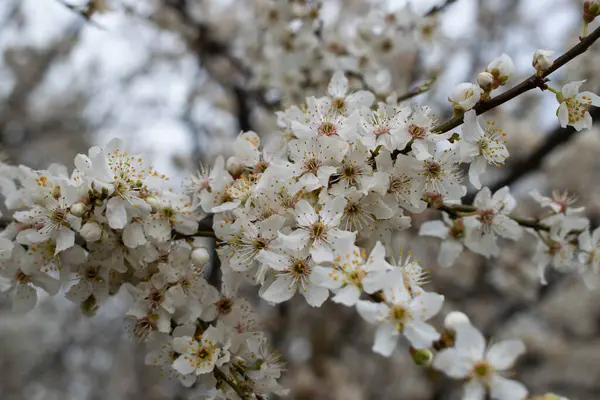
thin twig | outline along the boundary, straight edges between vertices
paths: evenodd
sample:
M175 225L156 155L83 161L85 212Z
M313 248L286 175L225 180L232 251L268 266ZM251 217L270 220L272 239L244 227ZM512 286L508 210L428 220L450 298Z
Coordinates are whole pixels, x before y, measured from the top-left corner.
M444 3L433 7L426 13L425 14L426 18L434 15L444 10L454 3L458 1L456 0L446 0Z
M564 54L555 60L553 65L549 69L539 76L533 75L526 79L516 86L509 90L487 101L481 101L473 108L478 116L479 115L495 108L532 89L539 88L545 91L548 76L572 60L587 51L590 46L600 38L600 28L597 29ZM432 131L439 133L447 132L461 125L464 121L463 114L452 119L433 128Z
M465 205L449 205L443 204L440 206L435 208L448 214L452 219L461 218L465 216L477 214L478 210L476 207ZM513 221L517 222L520 226L534 229L537 231L549 231L550 227L544 224L537 220L529 219L522 218L513 216L509 216Z

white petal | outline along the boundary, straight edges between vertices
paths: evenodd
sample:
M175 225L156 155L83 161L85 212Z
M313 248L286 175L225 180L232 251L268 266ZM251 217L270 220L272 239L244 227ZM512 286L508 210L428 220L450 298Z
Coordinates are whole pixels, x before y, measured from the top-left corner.
M498 370L505 370L511 367L517 358L525 352L525 347L522 341L518 340L506 340L491 346L486 355L486 359Z
M59 291L60 287L60 281L48 275L43 273L39 273L32 276L31 277L32 282L34 285L43 289L50 295L55 295Z
M348 306L354 306L359 299L361 293L357 286L349 285L340 289L332 299L332 301Z
M485 187L479 191L476 196L473 203L475 207L485 209L491 208L491 200L492 198L490 189L487 187Z
M470 324L462 324L456 327L456 337L455 348L460 351L470 355L474 359L482 359L483 357L486 343L484 337L475 327Z
M325 301L329 295L329 291L327 288L321 287L311 283L308 283L305 288L299 288L300 293L304 296L308 304L314 307L320 307Z
M343 98L348 88L349 83L347 79L342 71L336 71L332 77L328 86L328 92L331 97L336 98Z
M421 320L425 321L429 319L435 315L439 312L443 304L444 300L444 296L437 293L425 292L420 295L416 297L411 301L410 306L413 316Z
M513 240L518 240L522 236L523 230L521 226L515 221L504 215L496 215L494 218L493 227L494 231L499 235L506 238Z
M66 250L73 246L75 241L75 234L70 228L62 227L58 232L56 239L56 244L55 255L62 251Z
M291 124L291 128L294 135L295 136L300 139L305 139L317 136L317 132L314 131L307 126L297 121L292 121Z
M313 259L316 263L333 262L334 259L332 250L326 243L322 242L312 246L310 249L310 253Z
M479 381L473 380L468 382L464 386L464 391L463 400L485 400L486 389Z
M512 380L507 379L502 377L496 374L491 381L491 397L496 400L523 400L527 398L528 392L524 385L519 382Z
M569 114L568 107L566 103L561 103L558 109L558 117L561 127L565 128L569 123Z
M280 271L287 270L285 269L289 268L290 259L288 256L270 251L266 250L261 250L256 257L259 262L275 270Z
M424 236L430 236L437 237L441 239L446 239L449 234L449 227L440 220L436 220L434 221L430 221L424 222L421 226L419 231L419 235Z
M123 243L130 248L135 248L142 245L146 244L146 238L143 229L142 224L138 222L133 222L124 228L122 236Z
M399 334L392 325L386 323L380 326L377 331L375 337L375 341L372 350L377 353L387 357L391 356L397 345Z
M331 268L329 268L318 266L314 266L309 280L317 285L330 289L339 289L342 285L342 280L340 272Z
M146 222L144 222L144 230L148 236L157 241L161 243L165 243L170 239L171 235L171 228L168 221L163 219L158 220L149 220Z
M455 261L458 256L462 253L463 249L463 244L453 239L449 239L442 242L440 249L440 252L438 256L438 263L443 267L450 267Z
M580 86L586 81L584 80L580 81L576 81L568 83L564 85L563 86L561 92L564 97L567 98L575 97L578 94Z
M320 212L320 215L326 225L331 227L338 226L341 220L346 203L345 197L337 196L332 200L328 201Z
M599 107L600 105L600 96L599 96L594 93L587 91L583 91L585 92L581 92L578 97L582 97L585 96L591 99L592 103L590 103L594 106Z
M303 249L307 245L310 238L310 234L306 230L298 229L287 235L283 234L280 232L278 236L281 240L285 247L291 250L298 251Z
M414 348L418 349L422 349L430 347L433 341L439 340L440 334L436 331L434 327L422 321L415 320L409 322L405 324L403 332L405 336L409 341Z
M376 323L382 320L387 314L389 310L388 306L384 304L380 303L376 303L369 301L363 300L359 300L356 304L357 311L361 317L370 323Z
M313 224L317 221L318 217L312 206L305 200L301 200L296 204L295 211L297 221L300 226L305 226L307 227Z
M126 225L128 221L127 216L124 200L114 197L108 201L107 205L106 212L110 227L114 229L123 229Z
M480 175L486 172L487 167L487 163L484 157L477 157L471 164L469 168L469 180L473 186L477 189L481 189L482 186L480 180Z
M276 303L280 303L288 300L292 298L296 292L296 286L293 282L291 278L287 278L283 276L279 276L264 292L261 293L261 297L267 301Z
M189 355L180 355L175 361L173 364L173 367L175 370L183 375L188 375L195 371L195 365L193 364L191 359Z
M455 379L459 379L467 377L470 373L473 367L473 360L455 348L448 348L440 351L436 356L433 362L433 367L438 370L442 371L447 375Z
M178 353L183 354L192 354L198 349L199 345L196 340L189 336L183 336L181 337L175 337L173 341L173 350Z
M358 109L363 107L367 107L367 108L371 106L375 100L375 95L368 91L361 90L351 94L346 97L346 104L348 109Z

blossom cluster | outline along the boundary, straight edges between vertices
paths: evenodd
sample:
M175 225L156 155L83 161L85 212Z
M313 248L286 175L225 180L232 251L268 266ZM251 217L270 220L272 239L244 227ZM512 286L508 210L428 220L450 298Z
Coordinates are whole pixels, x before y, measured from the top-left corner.
M392 93L398 57L413 53L417 49L429 46L436 33L435 15L423 16L416 12L409 6L391 8L383 5L368 8L363 15L351 7L346 10L346 2L339 3L331 9L328 3L321 0L293 0L284 2L273 0L251 2L246 8L232 11L230 7L222 7L219 2L203 2L201 6L190 2L187 6L196 23L206 27L206 31L219 33L218 38L225 38L232 56L237 60L243 60L243 72L251 76L250 87L266 91L267 103L273 99L281 100L288 105L300 102L308 94L319 94L327 87L332 71L345 70L357 86L369 88L376 93L386 95ZM236 26L236 30L223 30L222 25Z
M370 91L350 92L348 78L337 71L329 82L327 97L308 97L304 105L276 113L281 134L263 146L256 132L242 132L233 145L234 156L218 159L212 168L202 168L185 183L182 194L168 188L168 178L155 171L141 156L127 153L118 139L77 156L73 173L56 164L42 171L2 164L2 192L15 220L0 234L0 271L4 290L12 297L14 311L26 312L35 306L38 288L55 295L63 286L67 298L80 305L84 312L92 313L123 285L130 291L134 302L127 314L133 335L149 343L148 361L190 386L200 380L207 396L244 396L283 391L277 383L283 365L277 353L270 349L247 300L239 296L238 289L244 283L259 286L258 294L269 303L282 303L300 294L310 306L319 307L328 299L355 308L365 320L378 326L373 351L390 357L402 335L414 353L433 360L433 365L456 378L472 377L466 393L482 393L486 387L497 400L523 398L527 390L494 374L507 367L523 349L517 344L496 345L485 353L480 334L473 328L455 327L455 347L443 346L434 358L432 351L446 337L427 321L440 312L445 297L425 289L426 275L422 266L409 255L395 254L391 244L394 232L410 227L412 214L423 212L427 207L441 209L445 219L421 224L420 234L442 238L439 265L450 266L465 247L486 257L498 256L502 239L517 240L526 230L540 241L536 259L542 272L549 263L558 269L580 269L590 283L599 270L598 247L600 231L588 232L589 222L569 197L532 194L550 213L534 221L512 216L516 203L506 186L493 194L485 187L479 191L472 206L460 204L466 192L460 165L470 164L468 177L472 187L481 188L479 177L488 165L500 166L508 156L502 131L491 122L482 125L474 110L466 111L461 133L436 133L436 120L428 107L397 103L394 97L378 102ZM202 237L215 234L223 279L220 291L206 281L203 269L210 259ZM489 72L502 85L502 62Z
M14 312L26 312L35 307L38 287L53 296L63 288L68 299L79 305L84 313L91 314L124 285L131 294L134 302L127 313L132 335L149 343L147 362L161 368L169 375L179 378L184 384L207 388L207 395L213 396L218 390L224 394L282 392L277 382L283 365L277 353L270 348L248 301L238 295L239 281L233 277L224 280L220 291L205 280L203 268L209 260L209 252L195 235L206 215L189 196L166 189L167 177L159 174L139 155L126 153L120 140L113 140L104 147L95 147L75 158L75 170L70 174L64 167L54 165L45 170L35 171L23 166L17 167L2 165L3 176L2 187L8 208L18 210L13 214L14 220L0 235L0 281L2 289L11 297Z
M212 168L202 168L185 183L182 194L168 188L168 178L155 171L141 156L127 153L118 139L77 156L73 173L56 164L42 171L2 164L2 192L15 220L0 234L0 272L4 289L11 297L15 311L28 312L36 303L37 287L53 295L63 287L67 298L79 304L84 312L92 313L123 285L132 293L133 305L127 313L133 335L149 343L148 361L189 386L199 381L207 396L244 396L283 391L277 383L283 365L277 353L270 349L247 300L239 296L238 289L245 282L259 287L258 294L269 303L282 303L300 294L310 306L319 307L328 299L355 309L365 320L378 326L373 351L390 357L402 336L415 354L426 355L433 365L456 378L472 377L466 393L482 393L486 387L497 400L523 398L527 392L521 385L495 375L495 371L506 369L523 349L518 344L495 345L484 354L484 345L475 328L455 327L455 347L444 345L434 358L433 350L449 333L439 332L428 321L442 310L444 296L425 289L426 275L422 266L410 255L394 254L391 235L411 225L411 216L429 207L442 210L445 219L421 224L420 234L442 238L439 265L450 266L465 247L486 257L498 256L502 239L517 240L527 230L540 240L536 259L542 272L549 263L559 269L579 269L592 277L599 272L598 245L600 230L589 233L587 220L567 196L548 198L534 192L533 197L552 212L537 220L525 220L512 216L516 203L506 187L493 193L485 187L479 191L472 206L460 204L466 190L460 164L470 164L468 177L472 187L481 188L479 177L488 165L500 166L508 156L502 131L492 123L481 124L474 110L466 111L461 133L436 133L436 120L428 107L397 103L393 96L382 102L370 91L350 92L347 76L337 71L329 82L327 97L308 97L304 105L276 113L281 134L263 146L256 132L242 132L233 145L234 156L218 159ZM202 237L214 234L217 238L222 277L221 291L206 282L203 269L210 259ZM212 228L204 226L212 217Z

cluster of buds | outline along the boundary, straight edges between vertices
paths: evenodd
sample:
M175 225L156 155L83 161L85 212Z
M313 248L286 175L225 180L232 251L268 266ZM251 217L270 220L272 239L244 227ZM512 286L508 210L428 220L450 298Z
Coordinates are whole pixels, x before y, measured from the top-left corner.
M506 84L514 70L514 65L511 58L505 54L502 55L490 63L486 69L486 70L480 73L477 78L477 82L484 93L484 98L489 95L490 92Z

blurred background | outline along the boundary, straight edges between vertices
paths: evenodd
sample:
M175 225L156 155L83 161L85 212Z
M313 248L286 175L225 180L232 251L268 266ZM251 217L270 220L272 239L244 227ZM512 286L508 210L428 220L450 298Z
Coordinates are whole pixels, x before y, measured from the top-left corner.
M256 130L265 141L277 128L274 112L302 100L300 93L284 93L263 85L252 65L253 55L241 51L252 47L252 27L259 0L129 0L97 1L98 9L89 21L76 9L56 0L1 0L0 5L0 149L6 162L42 168L56 162L72 167L73 156L114 137L123 138L131 151L147 153L157 168L179 183L200 163L210 163L217 154L231 155L231 143L241 130ZM600 399L600 291L588 291L577 276L551 274L548 286L541 287L532 262L533 240L507 245L499 259L489 261L465 252L451 269L436 266L437 240L416 236L420 223L437 215L430 211L413 219L413 227L397 236L398 248L411 249L430 272L430 288L447 296L444 313L455 309L466 312L480 329L495 338L520 337L529 350L516 367L518 377L535 395L554 391L575 400ZM63 297L42 298L37 308L25 316L12 315L8 300L0 297L0 400L194 399L198 396L144 364L144 345L133 341L124 326L123 315L131 299L121 291L93 317L87 317ZM429 91L413 101L430 105L442 120L452 114L447 98L454 84L473 80L488 63L505 51L517 65L512 84L531 74L531 56L537 48L553 50L560 54L578 41L582 0L457 0L431 18L419 21L426 45L404 49L386 62L392 70L392 86L399 94L434 76L438 78ZM460 385L415 365L402 347L389 360L371 352L374 330L351 309L329 303L315 311L299 299L274 308L260 302L249 289L266 330L273 332L272 344L284 354L288 370L282 383L291 389L290 399L360 400L365 399L448 400L460 398ZM522 202L517 214L538 216L542 211L527 198L533 187L547 194L554 188L576 194L596 226L600 215L600 126L579 134L558 127L553 96L533 91L486 115L507 132L510 157L504 169L488 173L483 182L497 188L509 183ZM586 79L585 90L600 92L600 44L552 76L555 88L569 81ZM323 10L325 29L338 21L350 21L377 5L392 10L405 6L405 1L326 0ZM413 0L413 9L422 15L444 1ZM307 85L305 94L324 95L323 87Z

